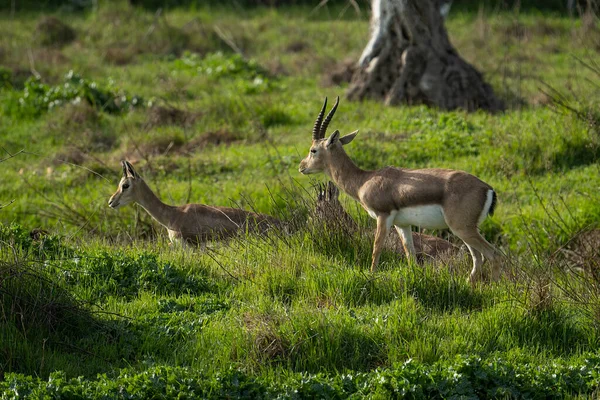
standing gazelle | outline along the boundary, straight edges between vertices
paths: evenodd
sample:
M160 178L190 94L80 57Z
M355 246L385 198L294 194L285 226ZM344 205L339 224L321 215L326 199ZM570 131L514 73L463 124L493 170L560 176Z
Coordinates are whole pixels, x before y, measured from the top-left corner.
M324 120L323 118L327 103L326 99L314 125L310 151L307 157L300 162L299 171L303 174L323 172L339 187L350 196L359 202L372 218L378 220L372 256L371 272L376 270L385 239L393 224L401 237L407 259L414 260L415 252L411 230L412 225L434 229L448 228L466 244L472 256L473 266L470 276L471 283L480 278L483 257L491 261L493 277L497 278L499 274L499 259L497 250L482 237L477 227L488 214L492 215L496 202L496 195L492 187L474 176L463 171L444 169L408 169L388 167L372 171L363 170L354 164L342 147L354 139L358 130L340 138L340 133L337 129L329 138L325 139L326 130L339 104L339 96L335 104Z
M178 241L196 244L211 239L222 239L244 231L258 231L263 233L272 228L281 226L281 222L272 217L234 208L196 204L188 204L181 206L171 206L164 203L156 196L128 161L122 161L123 175L119 183L117 190L111 197L108 203L110 207L116 209L133 202L140 204L153 218L168 230L169 239L173 242Z

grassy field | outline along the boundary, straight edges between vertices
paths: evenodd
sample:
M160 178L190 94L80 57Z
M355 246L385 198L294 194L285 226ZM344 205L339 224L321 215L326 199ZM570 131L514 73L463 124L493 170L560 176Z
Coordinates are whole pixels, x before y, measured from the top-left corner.
M155 13L115 2L88 13L55 12L52 16L73 28L49 39L42 12L0 13L0 296L0 389L4 397L121 398L273 397L288 398L505 397L595 397L600 383L600 285L598 256L600 215L600 25L594 16L576 17L498 9L452 10L446 26L459 53L481 70L508 107L502 114L447 112L420 106L390 108L374 102L342 102L331 127L343 133L361 129L346 151L364 169L384 166L457 168L471 172L492 185L500 196L496 213L484 223L481 231L507 255L501 282L472 287L466 283L471 257L411 267L394 252L384 252L378 273L368 272L375 223L344 194L341 201L366 233L350 237L310 218L315 196L313 185L325 176L300 176L296 167L309 148L311 127L324 97L342 96L348 84L335 80L349 60L357 60L368 35L368 11L328 7L314 13L311 7L178 9ZM244 236L225 243L209 243L206 249L185 250L169 244L166 232L137 205L114 211L106 205L121 176L121 159L128 159L164 201L175 205L190 202L241 207L281 217L296 228L293 233L274 233L267 237Z

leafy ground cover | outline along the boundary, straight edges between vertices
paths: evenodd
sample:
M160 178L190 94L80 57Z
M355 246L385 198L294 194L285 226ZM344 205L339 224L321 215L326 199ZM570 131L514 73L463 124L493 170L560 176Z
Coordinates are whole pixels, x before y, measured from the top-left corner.
M351 238L310 218L316 177L299 176L296 167L308 148L312 123L324 97L343 94L346 83L335 78L362 50L368 30L367 9L359 16L350 8L325 7L314 13L310 7L173 9L159 14L115 1L87 13L56 12L54 16L73 30L69 41L55 47L39 39L46 16L34 12L0 13L0 286L3 306L0 311L0 389L5 397L129 398L218 397L344 398L349 397L592 397L597 394L600 301L597 246L593 233L600 223L599 41L600 25L592 15L574 17L528 12L456 9L448 18L448 30L457 49L483 72L508 105L500 114L445 112L420 106L389 108L375 102L342 102L333 124L342 131L362 130L347 152L365 169L387 165L458 168L474 173L494 186L500 196L497 211L483 226L483 233L508 255L502 281L473 288L467 284L469 257L411 267L395 253L384 252L379 273L368 273L373 223L348 197L341 202L368 234ZM119 179L121 159L128 159L166 202L233 205L279 216L295 227L292 234L277 233L265 238L248 236L190 251L168 245L165 232L139 207L111 210L106 204Z

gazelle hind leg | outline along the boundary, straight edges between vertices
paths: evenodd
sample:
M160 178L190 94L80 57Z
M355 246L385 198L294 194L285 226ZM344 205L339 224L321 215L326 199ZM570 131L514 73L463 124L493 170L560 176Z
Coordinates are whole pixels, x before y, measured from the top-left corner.
M482 273L483 255L479 251L474 249L473 247L467 244L467 247L472 257L473 263L473 267L470 274L469 278L469 282L472 284L478 280L482 280Z
M473 258L474 267L471 273L470 280L472 282L479 277L476 275L482 276L480 271L483 260L482 256L490 262L492 270L492 280L498 280L500 273L499 259L497 250L488 242L482 237L477 228L463 229L452 229L451 227L452 232L462 240L463 240L469 249Z
M403 247L409 264L416 264L416 255L411 228L410 226L395 226L395 230L396 229L402 241Z

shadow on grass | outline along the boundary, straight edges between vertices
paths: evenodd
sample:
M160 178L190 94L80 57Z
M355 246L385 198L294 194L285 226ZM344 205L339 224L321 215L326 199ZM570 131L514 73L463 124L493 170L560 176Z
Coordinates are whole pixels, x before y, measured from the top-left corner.
M598 345L598 340L597 335L591 335L583 329L584 326L566 312L562 310L549 309L542 312L528 314L516 319L506 321L506 329L511 330L511 335L514 339L513 344L519 346L540 348L558 356L577 353L583 351L594 351Z
M14 372L45 377L52 371L61 370L72 376L91 375L114 368L124 367L143 361L148 353L157 359L172 360L178 345L194 337L208 322L208 316L230 307L216 296L216 283L197 270L188 271L161 260L151 253L142 253L136 256L120 252L91 254L65 246L61 238L36 231L29 232L17 225L7 226L0 225L0 376L8 372ZM104 304L112 298L131 301L138 299L145 292L149 292L160 298L154 302L142 302L143 311L130 318L102 310ZM194 299L187 302L179 300L187 296Z
M412 294L421 305L429 309L439 312L446 312L458 309L463 312L468 311L479 311L485 306L485 297L482 291L471 287L467 284L465 276L435 276L434 274L424 273L422 274L413 274L406 283L407 292Z
M63 369L76 374L81 373L80 367L84 364L86 359L95 358L96 372L107 366L101 358L95 356L94 349L87 346L82 342L82 338L94 336L102 329L102 324L90 309L89 305L77 299L55 282L43 270L43 264L37 260L22 258L15 261L0 260L0 302L1 306L0 319L0 375L9 372L20 372L25 374L45 376L55 369ZM88 343L96 343L95 338Z
M325 370L343 370L368 371L384 364L387 360L387 351L384 339L380 333L358 327L353 320L331 317L307 324L299 324L295 326L299 329L289 341L289 347L286 361L294 371L316 373Z
M200 301L197 297L191 305L181 304L176 300L158 300L151 311L141 313L133 318L98 310L97 306L79 300L39 269L40 265L33 262L12 264L0 260L0 273L4 278L0 286L0 376L8 372L15 372L46 377L53 371L62 370L70 376L90 376L108 370L130 366L142 362L151 354L152 359L172 362L176 351L185 346L185 342L193 340L208 323L210 315L228 309L228 305L213 295L206 295Z

